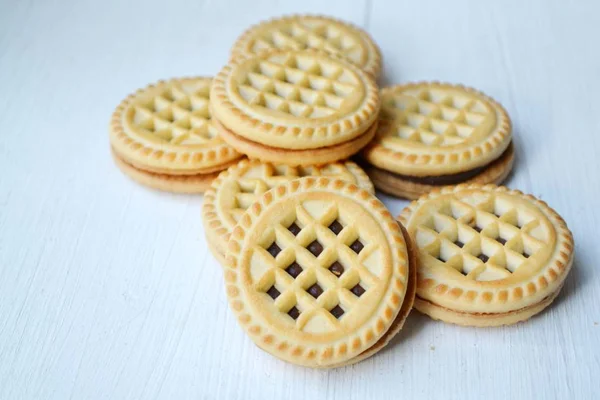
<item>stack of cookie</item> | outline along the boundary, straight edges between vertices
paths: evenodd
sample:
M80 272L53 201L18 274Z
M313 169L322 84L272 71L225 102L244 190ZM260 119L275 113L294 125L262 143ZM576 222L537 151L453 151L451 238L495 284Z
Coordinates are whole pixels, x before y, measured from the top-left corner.
M118 167L125 173L137 181L154 188L168 191L188 193L200 193L205 191L220 172L236 162L243 156L222 140L209 111L209 95L212 78L177 78L150 85L129 96L118 106L113 115L110 127L110 140L113 157Z
M373 139L377 126L377 118L379 110L379 96L378 89L371 76L340 56L312 49L296 50L275 49L246 56L238 56L217 75L211 90L210 102L214 120L218 121L222 137L232 146L250 157L278 163L297 165L324 164L348 158L356 153Z
M176 192L205 193L202 215L209 248L224 267L224 279L230 305L242 327L262 349L284 360L309 367L334 367L355 363L378 352L399 331L412 307L436 319L463 325L494 326L524 321L548 306L559 292L573 261L573 238L564 221L546 204L521 192L493 185L502 182L512 169L514 156L510 119L502 106L481 92L459 85L428 82L405 84L379 89L376 82L381 66L380 51L368 34L355 26L330 18L318 16L292 16L266 21L247 30L233 46L231 59L214 78L190 78L159 82L128 97L115 111L109 132L115 163L129 176L151 187ZM374 195L374 186L388 194L415 200L396 220ZM353 156L366 171L348 159Z
M415 199L437 187L465 182L476 183L501 183L512 169L514 154L511 138L511 125L509 117L501 105L482 93L460 85L441 84L435 81L394 86L381 89L382 109L376 140L372 141L362 154L367 164L367 171L377 188L387 193L410 199Z

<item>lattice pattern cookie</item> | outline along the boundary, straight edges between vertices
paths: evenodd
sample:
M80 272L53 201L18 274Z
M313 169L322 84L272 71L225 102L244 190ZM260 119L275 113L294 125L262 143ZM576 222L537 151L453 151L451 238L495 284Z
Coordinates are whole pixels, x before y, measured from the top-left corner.
M236 165L221 173L219 177L212 183L212 187L205 193L202 212L206 235L210 238L211 248L220 260L224 257L226 244L233 228L248 208L267 191L278 185L304 177L324 177L340 179L355 184L373 194L374 189L369 179L360 167L352 162L336 163L323 166L295 167L266 163L256 160L242 160Z
M376 167L398 174L419 177L428 177L460 173L485 166L501 156L511 142L511 126L507 113L497 102L480 92L463 86L430 82L422 82L385 88L381 91L382 101L382 109L377 137L363 152L363 156Z
M393 325L405 300L409 283L409 255L402 231L380 201L367 191L342 180L309 177L291 181L266 192L240 219L230 235L228 263L224 273L230 304L242 326L258 346L272 354L290 362L313 367L329 367L348 363L375 345Z
M241 35L232 48L232 58L252 54L271 49L287 49L298 50L310 48L323 50L344 56L358 66L375 77L379 75L381 67L381 55L377 46L366 32L356 26L328 17L313 15L294 15L268 20L251 27Z
M273 50L242 58L236 58L217 75L211 90L210 105L216 119L234 134L267 147L292 150L315 149L343 144L364 134L376 121L379 108L379 96L377 87L370 76L343 58L325 52L313 50Z
M111 145L116 155L132 166L145 171L174 175L188 175L205 174L222 170L242 156L220 138L211 118L209 107L209 95L212 79L200 77L175 79L159 82L140 90L126 98L116 109L112 118L110 130Z
M403 211L400 218L414 239L419 251L418 309L443 320L470 325L491 325L518 322L540 311L540 304L548 305L560 289L572 264L573 254L573 238L562 218L543 202L518 191L492 185L483 186L472 184L440 189L420 198Z

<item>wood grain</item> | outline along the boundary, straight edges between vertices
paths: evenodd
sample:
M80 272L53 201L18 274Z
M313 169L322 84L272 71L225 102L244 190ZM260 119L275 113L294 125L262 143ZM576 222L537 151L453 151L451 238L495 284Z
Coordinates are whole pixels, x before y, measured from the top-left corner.
M498 399L593 399L600 389L600 281L597 270L600 251L595 239L600 221L599 205L600 149L600 59L598 49L600 2L591 1L406 1L198 1L18 1L0 0L0 311L0 399L163 399L185 398L220 399L360 399L383 398ZM538 195L562 214L573 230L577 244L575 268L558 300L549 310L525 324L499 329L468 329L442 324L413 313L400 335L380 354L355 366L332 371L314 371L285 364L259 351L237 326L227 308L218 265L207 250L200 218L201 197L171 195L148 190L129 181L111 162L107 137L108 120L113 109L127 93L163 77L214 74L227 59L230 44L246 26L265 18L291 12L319 12L348 20L368 29L383 51L386 82L428 79L459 82L479 88L504 104L513 119L518 163L508 185ZM395 214L407 203L381 196Z

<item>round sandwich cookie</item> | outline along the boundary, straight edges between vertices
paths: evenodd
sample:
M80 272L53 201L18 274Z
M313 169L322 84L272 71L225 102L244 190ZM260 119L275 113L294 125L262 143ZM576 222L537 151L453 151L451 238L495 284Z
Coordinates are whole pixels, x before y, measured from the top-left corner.
M260 348L281 359L299 365L322 368L342 366L363 360L383 348L401 328L414 300L416 283L416 255L408 235L379 200L367 191L353 184L337 179L306 177L278 186L262 195L239 220L230 237L228 258L224 273L227 294L231 308L245 331Z
M504 108L494 100L480 92L463 86L432 82L422 82L384 88L381 92L382 108L376 137L360 154L368 165L365 169L378 189L389 194L414 200L422 195L442 186L462 183L499 184L506 178L512 169L514 157L510 120Z
M251 27L241 35L235 43L231 51L232 58L252 54L271 49L281 49L300 50L310 48L323 50L343 56L368 73L372 75L375 79L379 76L381 68L381 54L379 48L365 31L354 25L333 18L316 15L291 15L264 21Z
M273 50L235 59L215 77L210 96L210 105L214 118L218 120L221 137L234 148L250 157L270 162L292 165L313 165L324 164L347 158L362 149L375 135L380 104L378 89L371 76L342 57L322 51L308 50Z
M278 164L264 163L258 160L250 160L244 159L220 174L211 187L204 195L202 214L203 223L209 247L217 260L224 265L227 245L231 231L248 208L267 191L278 185L304 177L324 177L340 179L354 184L370 193L374 193L373 185L364 171L353 162L334 163L321 166L294 167Z
M174 79L153 84L127 97L117 108L112 117L110 128L110 141L113 157L118 167L126 174L140 183L157 189L174 192L197 193L205 191L219 172L243 157L219 137L218 130L214 124L208 107L211 78L199 77Z
M401 214L399 218L411 235L419 253L417 297L415 307L432 318L460 325L481 326L509 325L528 319L550 305L558 294L572 265L574 245L572 235L563 219L544 202L519 191L493 185L463 184L458 186L439 189L412 202Z

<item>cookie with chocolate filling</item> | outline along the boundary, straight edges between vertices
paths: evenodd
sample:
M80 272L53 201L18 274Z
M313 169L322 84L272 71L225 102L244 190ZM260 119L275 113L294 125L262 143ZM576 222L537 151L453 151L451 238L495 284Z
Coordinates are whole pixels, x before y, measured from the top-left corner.
M365 169L378 189L390 194L410 199L414 199L438 187L468 182L473 183L501 183L511 171L514 159L510 120L504 108L494 100L480 92L463 86L431 82L421 82L384 88L381 92L382 108L376 138L362 151L361 156L367 164Z
M517 191L493 185L464 184L435 190L410 204L399 217L413 239L418 251L418 281L415 308L435 319L456 324L474 326L493 326L513 324L528 319L550 305L559 293L572 266L574 253L573 237L564 220L543 201Z
M164 191L187 193L201 193L208 189L219 172L227 168L241 158L242 154L236 151L222 140L209 110L209 93L213 78L205 77L179 78L157 82L135 92L122 101L113 114L109 132L112 156L117 166L127 175L136 181L147 186Z
M375 136L380 105L379 90L372 77L343 56L313 49L295 50L272 49L253 54L236 57L215 77L210 96L210 107L219 128L221 137L236 150L248 156L262 161L295 166L320 165L346 159L363 149Z
M239 220L229 236L227 265L223 268L226 290L231 308L241 326L257 346L276 357L295 364L317 368L330 368L358 362L381 350L401 328L413 304L416 282L416 255L408 235L401 225L395 221L383 204L368 191L348 182L337 179L305 177L277 186L262 195Z

